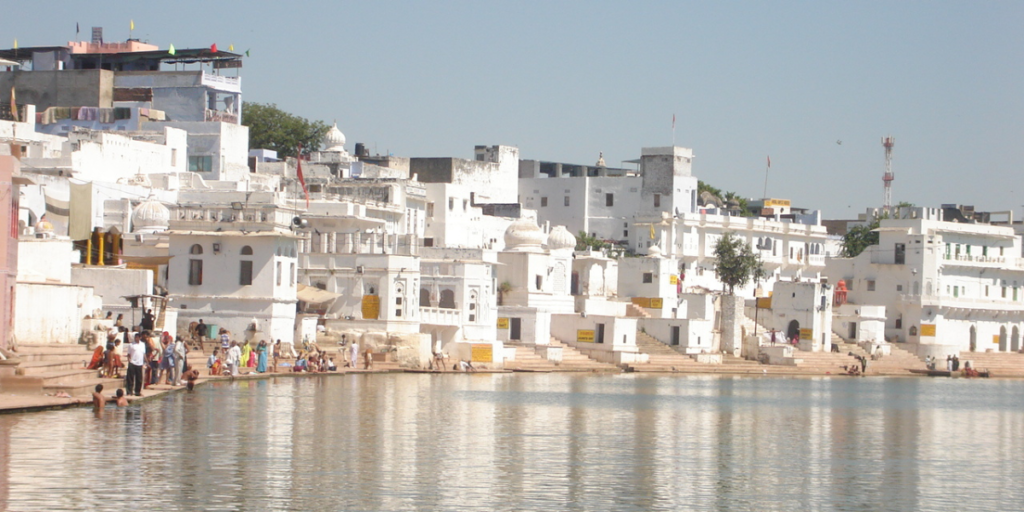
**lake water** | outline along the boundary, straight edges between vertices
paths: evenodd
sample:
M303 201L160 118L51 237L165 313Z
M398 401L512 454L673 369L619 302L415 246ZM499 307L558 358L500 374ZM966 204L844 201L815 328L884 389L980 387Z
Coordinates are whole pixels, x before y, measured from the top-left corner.
M1024 381L908 378L752 378L748 377L536 374L378 374L220 383L123 409L111 408L99 419L87 408L0 417L0 510L781 510L1021 510L1024 498Z

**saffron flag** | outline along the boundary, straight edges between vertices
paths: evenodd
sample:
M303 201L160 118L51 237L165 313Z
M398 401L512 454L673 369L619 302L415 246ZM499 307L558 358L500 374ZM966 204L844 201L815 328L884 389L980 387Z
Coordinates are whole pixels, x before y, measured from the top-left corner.
M655 239L655 231L653 222L650 226L650 239Z
M215 53L218 51L216 43L213 43L211 46L211 52Z
M307 187L304 178L302 171L301 165L302 157L301 151L303 146L299 145L297 155L297 176L304 193L306 201L306 208L309 209L309 196Z
M134 29L134 21L132 20L130 20L130 31L133 31Z
M175 47L172 43L169 47L168 53L171 55L175 55L176 53Z
M17 38L15 38L13 44L13 49L16 50L18 49L18 42Z
M229 44L229 51L234 52L234 48L233 44Z
M11 87L10 102L10 108L14 122L19 122L18 110L17 109L16 102L15 87L13 86Z

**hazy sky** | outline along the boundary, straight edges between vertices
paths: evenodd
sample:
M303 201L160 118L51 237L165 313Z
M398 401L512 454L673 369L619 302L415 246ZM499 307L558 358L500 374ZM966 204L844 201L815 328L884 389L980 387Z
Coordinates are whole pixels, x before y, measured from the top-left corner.
M791 2L493 2L191 1L169 2L63 2L43 10L38 2L17 2L5 8L0 30L22 46L58 44L73 39L77 21L86 40L91 26L104 26L106 41L127 39L129 20L135 19L135 37L162 46L251 49L242 71L244 101L271 102L304 117L338 122L351 147L360 141L379 152L405 156L451 156L471 158L474 144L518 145L523 158L593 164L602 150L609 165L638 157L641 147L672 144L672 114L677 115L676 144L695 149L694 174L708 183L750 197L761 197L767 154L772 162L767 195L792 199L797 206L823 209L827 218L845 218L881 203L884 162L880 137L894 135L894 200L930 206L946 203L973 204L981 210L1024 210L1024 143L1024 2Z

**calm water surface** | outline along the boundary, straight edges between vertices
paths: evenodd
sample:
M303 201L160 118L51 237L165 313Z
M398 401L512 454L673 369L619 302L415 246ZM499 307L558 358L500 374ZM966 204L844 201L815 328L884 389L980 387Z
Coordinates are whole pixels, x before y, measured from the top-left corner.
M1024 381L944 379L768 378L542 374L462 375L382 374L217 384L95 417L89 408L0 417L0 510L639 510L1022 510L1024 504Z

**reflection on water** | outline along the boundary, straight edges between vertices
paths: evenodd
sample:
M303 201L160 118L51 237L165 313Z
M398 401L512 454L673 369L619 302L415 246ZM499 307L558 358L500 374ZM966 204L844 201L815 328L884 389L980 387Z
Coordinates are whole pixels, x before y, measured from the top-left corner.
M24 415L0 416L0 509L21 510L614 510L955 510L1017 510L1024 495L1019 482L1024 476L1024 382L938 379L766 378L537 374L462 375L383 374L218 384L125 409L109 408L100 420L86 408Z

